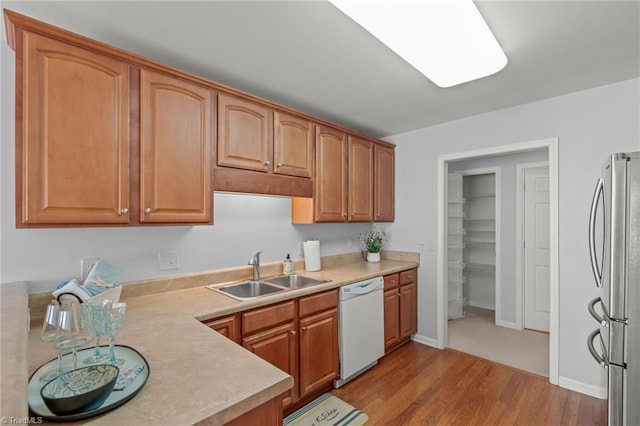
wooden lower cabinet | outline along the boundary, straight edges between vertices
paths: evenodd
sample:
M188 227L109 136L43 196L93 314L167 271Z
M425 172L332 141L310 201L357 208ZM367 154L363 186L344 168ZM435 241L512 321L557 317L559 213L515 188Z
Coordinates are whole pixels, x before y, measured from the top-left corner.
M388 290L384 291L384 328L385 352L387 352L394 348L400 343L399 324L399 311L398 288Z
M283 404L284 409L298 400L298 390L296 378L298 377L298 342L295 324L291 322L259 333L242 339L242 345L253 353L290 375L294 378L294 386L284 395Z
M411 335L417 333L417 269L412 269L407 271L403 271L398 274L391 274L384 277L385 284L384 297L384 320L385 352L387 353L393 350L410 339Z
M400 342L410 338L411 334L417 333L417 297L416 284L412 283L400 287L398 292L399 298L399 334Z
M300 367L299 376L300 398L302 399L326 388L339 375L338 364L338 310L334 308L319 314L300 320Z
M230 316L203 321L203 323L213 330L219 333L233 341L240 344L241 343L240 320L237 315Z
M282 397L277 397L262 404L237 418L224 424L228 426L245 426L250 425L273 426L281 426L283 420Z
M338 290L335 289L303 297L218 318L202 321L205 325L238 343L255 354L293 377L294 385L289 391L283 394L281 408L286 411L292 411L330 388L334 379L339 376L338 344Z

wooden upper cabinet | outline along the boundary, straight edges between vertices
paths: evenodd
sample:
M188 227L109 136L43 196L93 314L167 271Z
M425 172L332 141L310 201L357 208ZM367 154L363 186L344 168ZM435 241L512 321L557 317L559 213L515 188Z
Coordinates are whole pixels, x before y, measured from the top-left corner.
M339 222L347 220L347 195L346 160L347 138L345 133L329 127L318 125L316 129L316 162L314 215L316 222Z
M269 172L271 168L271 145L269 120L271 113L267 107L251 101L224 94L218 94L218 117L217 164L221 166L232 167L263 172Z
M139 215L140 222L159 222L212 223L211 152L212 148L212 93L209 89L165 75L141 69L140 76L140 209Z
M381 222L387 221L392 222L395 218L394 210L395 200L395 148L379 144L375 144L374 151L374 159L375 163L374 172L374 221Z
M373 142L351 136L349 136L348 149L348 221L373 221L374 153L374 146Z
M313 171L313 155L314 139L313 126L311 122L307 120L287 114L275 111L274 114L274 139L273 146L275 167L273 169L273 173L294 176L311 178Z
M36 224L127 224L129 219L129 65L118 60L26 31L19 31L16 38L17 63L22 63L22 73L17 73L16 110L16 221L18 227Z
M308 197L313 195L313 174L314 124L296 113L286 113L271 106L243 98L220 93L218 104L218 157L213 179L214 189L218 191Z

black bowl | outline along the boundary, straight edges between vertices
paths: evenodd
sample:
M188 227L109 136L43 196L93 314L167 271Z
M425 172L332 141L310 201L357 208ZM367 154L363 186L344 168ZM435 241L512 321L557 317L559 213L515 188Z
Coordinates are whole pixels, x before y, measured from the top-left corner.
M65 373L50 381L41 389L40 394L47 407L56 415L69 415L87 411L100 407L112 392L117 380L119 372L118 367L110 365L95 365L81 368Z

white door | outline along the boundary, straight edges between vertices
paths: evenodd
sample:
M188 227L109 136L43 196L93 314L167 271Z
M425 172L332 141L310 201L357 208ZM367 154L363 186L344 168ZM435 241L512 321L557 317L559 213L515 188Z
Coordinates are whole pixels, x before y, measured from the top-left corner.
M525 328L549 332L550 292L550 242L549 175L547 166L524 169L524 266L525 319L524 324Z

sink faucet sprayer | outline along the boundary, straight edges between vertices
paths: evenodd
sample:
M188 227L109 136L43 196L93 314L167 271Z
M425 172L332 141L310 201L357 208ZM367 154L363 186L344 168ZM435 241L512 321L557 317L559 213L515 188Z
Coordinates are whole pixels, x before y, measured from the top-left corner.
M249 260L248 264L253 266L253 280L256 281L260 279L260 254L263 252L258 252Z

